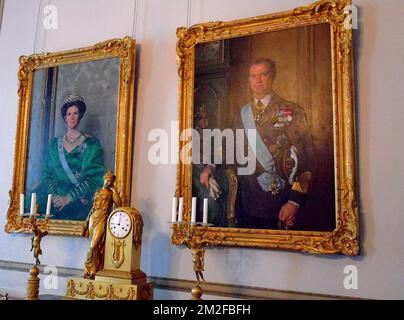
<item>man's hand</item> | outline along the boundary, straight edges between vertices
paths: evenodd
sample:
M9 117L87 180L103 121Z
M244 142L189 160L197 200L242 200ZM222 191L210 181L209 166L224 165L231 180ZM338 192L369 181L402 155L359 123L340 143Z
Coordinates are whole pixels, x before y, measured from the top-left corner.
M298 206L290 202L286 202L282 207L279 213L279 214L278 218L283 222L289 227L293 226L298 210Z
M56 196L52 199L54 204L58 210L61 210L72 201L72 199L70 195L66 195L68 196Z
M209 188L209 179L213 172L213 167L209 165L207 166L206 166L200 175L200 183L204 185L207 188Z

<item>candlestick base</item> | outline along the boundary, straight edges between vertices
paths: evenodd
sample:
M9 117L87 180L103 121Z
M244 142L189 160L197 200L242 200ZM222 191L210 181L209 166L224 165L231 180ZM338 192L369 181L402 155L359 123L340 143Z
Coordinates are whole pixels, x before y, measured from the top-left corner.
M37 266L33 266L30 270L30 276L28 280L27 289L27 295L26 300L39 300L39 290L40 280L38 276L39 274L39 269Z

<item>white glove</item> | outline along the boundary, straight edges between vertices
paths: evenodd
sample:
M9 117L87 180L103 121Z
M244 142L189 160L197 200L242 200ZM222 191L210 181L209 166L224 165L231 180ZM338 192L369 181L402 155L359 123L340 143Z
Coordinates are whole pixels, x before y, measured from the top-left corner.
M216 181L213 177L210 177L209 180L209 191L210 197L216 200L220 197L221 193L221 191L220 187Z

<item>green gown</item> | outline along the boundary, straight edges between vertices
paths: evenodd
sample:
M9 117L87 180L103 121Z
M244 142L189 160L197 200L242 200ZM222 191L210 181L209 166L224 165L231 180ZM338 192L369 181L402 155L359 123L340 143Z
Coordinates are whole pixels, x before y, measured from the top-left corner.
M102 187L103 183L103 177L105 170L104 163L103 150L98 140L93 137L86 137L86 139L69 153L62 146L61 138L55 138L50 143L48 156L43 170L42 179L44 186L52 196L65 196L70 195L73 201L60 211L52 205L52 214L54 219L73 220L85 220L92 206L92 198L96 190ZM60 147L64 155L67 165L76 179L74 184L69 176L69 172L63 167L59 154Z

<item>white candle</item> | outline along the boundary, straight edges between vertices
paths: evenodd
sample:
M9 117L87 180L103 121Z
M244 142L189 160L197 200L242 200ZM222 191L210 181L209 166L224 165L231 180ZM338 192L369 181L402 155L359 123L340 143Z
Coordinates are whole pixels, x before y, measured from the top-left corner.
M193 197L192 200L192 204L191 219L191 223L196 223L196 197Z
M24 214L24 194L20 194L20 215L23 216Z
M208 198L204 198L203 209L203 224L207 224L208 220Z
M183 197L180 197L179 202L179 206L178 221L179 222L181 223L183 220Z
M173 197L172 202L172 217L171 221L172 223L176 223L177 219L177 200L179 200L175 197Z
M36 194L34 193L32 193L31 198L31 204L30 211L30 215L35 215L36 211L35 213L36 209Z
M46 216L50 216L51 207L51 203L52 195L50 194L48 194L47 204L46 211Z

